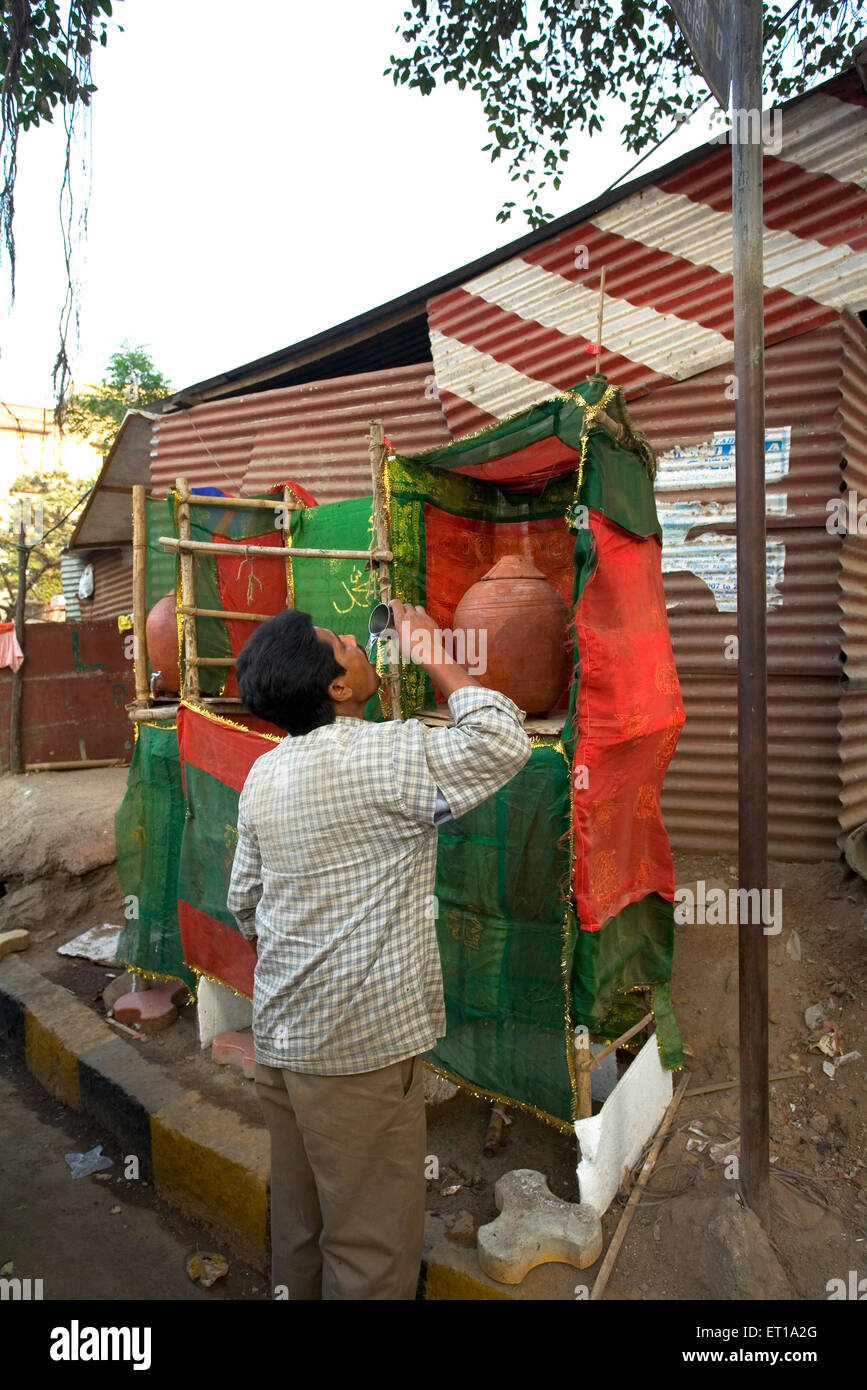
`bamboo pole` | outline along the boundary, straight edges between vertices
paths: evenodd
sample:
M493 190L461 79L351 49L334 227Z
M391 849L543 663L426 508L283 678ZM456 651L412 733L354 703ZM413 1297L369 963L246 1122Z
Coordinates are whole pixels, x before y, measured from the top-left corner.
M286 608L295 608L291 553L291 530L289 512L298 509L298 503L288 486L284 485L283 490L283 504L282 523L283 541L286 552Z
M268 509L278 514L284 502L277 496L272 500L258 498L226 497L197 494L191 494L188 500L191 505L211 506L220 510L224 508L239 508Z
M677 1089L666 1111L653 1143L631 1192L590 1294L590 1301L599 1301L602 1297L614 1267L616 1259L645 1186L652 1172L662 1147L669 1135L673 1119L687 1086L689 1074L684 1072Z
M60 771L113 767L130 765L123 759L119 757L114 759L88 759L73 761L67 761L31 763L25 765L24 772L33 772Z
M183 614L187 614L197 617L208 617L229 620L268 621L274 614L265 614L224 610L214 610L196 607L189 607L185 604L181 604L178 611Z
M230 545L171 537L159 537L159 543L168 549L178 550L181 554L208 553L245 556L250 555L260 555L280 560L284 558L283 548L242 544ZM292 558L320 558L373 559L381 564L390 562L393 557L391 550L337 550L314 548L292 548Z
M187 664L193 667L217 666L222 667L235 666L235 658L197 657L187 658Z
M179 552L182 602L186 608L195 608L193 547L198 543L191 542L190 499L192 495L188 481L185 477L180 477L175 481L179 496L177 548ZM183 694L187 697L197 698L199 693L197 637L196 617L186 612L182 617L182 635L184 654Z
M648 1012L641 1020L599 1052L592 1055L591 1067L598 1065L603 1060L613 1051L622 1046L643 1028L653 1021L653 1012Z
M388 606L392 597L391 576L389 562L394 558L388 547L388 533L381 479L381 472L386 454L383 421L376 420L370 422L369 445L369 455L371 464L373 517L378 550L365 553L365 557L378 565L380 601ZM389 670L387 681L392 719L402 720L399 669L394 664Z
M177 703L169 706L158 706L139 708L134 708L129 711L129 717L132 722L165 721L176 718L178 707Z
M606 268L603 264L601 269L599 298L597 316L597 332L596 337L597 355L597 374L602 375L602 343Z
M132 490L133 570L133 651L135 695L137 703L146 704L150 697L147 673L146 621L146 536L145 485L133 485Z
M591 1053L589 1032L585 1031L576 1032L574 1044L576 1068L578 1119L588 1118L592 1113L591 1070L613 1051L622 1046L652 1021L653 1015L649 1012L642 1019L596 1054Z

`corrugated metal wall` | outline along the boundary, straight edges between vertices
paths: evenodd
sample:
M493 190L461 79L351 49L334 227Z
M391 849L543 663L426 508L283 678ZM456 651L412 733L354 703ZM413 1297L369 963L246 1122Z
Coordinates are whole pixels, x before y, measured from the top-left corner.
M78 585L87 561L85 553L65 551L61 555L61 579L62 589L65 600L65 622L77 622L81 620L80 603L78 595Z
M840 603L842 614L842 641L845 658L840 720L841 828L846 832L867 821L867 329L850 314L843 317L843 371L840 410L844 464L840 495L850 513L852 493L856 526L845 537L841 546ZM865 513L858 518L859 503Z
M185 474L193 485L212 484L241 495L264 491L275 482L291 479L303 485L322 503L369 494L371 485L367 440L370 419L381 418L395 450L409 455L451 441L438 399L432 362L406 367L327 380L205 404L163 417L156 426L152 456L152 490L164 495L177 477Z
M82 621L91 622L133 613L132 552L129 547L123 549L93 551L86 558L94 566L94 591L92 600L80 600Z
M766 426L769 441L782 440L783 448L767 455L769 742L769 843L772 856L803 861L835 856L840 829L842 787L837 728L841 715L841 538L827 532L827 502L838 497L844 448L841 420L845 328L839 321L770 347L766 355ZM719 441L735 428L730 362L667 389L653 392L631 405L633 421L648 434L661 459L656 498L665 534L663 558L672 639L688 718L666 782L663 804L674 847L735 853L737 844L736 586L727 593L721 576L735 580L734 453L726 454Z

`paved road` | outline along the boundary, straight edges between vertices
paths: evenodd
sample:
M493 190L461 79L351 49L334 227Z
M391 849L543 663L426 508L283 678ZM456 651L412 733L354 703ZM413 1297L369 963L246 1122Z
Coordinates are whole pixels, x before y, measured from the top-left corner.
M230 1250L222 1249L230 1261L230 1274L207 1291L192 1283L185 1273L186 1258L196 1250L217 1249L204 1233L160 1202L149 1185L125 1180L117 1142L48 1096L21 1064L11 1059L4 1043L0 1042L0 1265L14 1264L13 1277L43 1279L43 1300L260 1300L266 1297L264 1277L233 1258ZM64 1156L68 1152L85 1152L99 1143L115 1164L106 1183L91 1176L73 1180Z

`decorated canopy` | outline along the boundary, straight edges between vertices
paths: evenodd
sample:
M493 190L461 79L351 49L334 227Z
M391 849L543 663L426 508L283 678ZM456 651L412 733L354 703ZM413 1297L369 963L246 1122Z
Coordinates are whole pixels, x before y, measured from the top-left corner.
M442 627L450 627L458 599L504 553L527 554L568 603L572 616L572 670L553 730L534 733L532 758L520 775L475 811L440 828L437 876L438 930L448 1017L447 1034L427 1060L465 1087L527 1107L557 1125L575 1118L574 1031L581 1024L598 1040L617 1037L647 1010L637 991L649 991L662 1060L671 1068L683 1060L669 995L673 937L673 867L660 807L661 786L684 718L667 626L650 446L632 431L619 392L600 377L470 438L413 459L391 456L382 463L395 594L406 602L423 603ZM238 795L250 766L276 736L242 715L226 721L201 705L181 702L175 729L141 726L126 799L118 815L119 862L124 891L141 897L144 915L124 932L121 954L134 969L186 978L203 973L251 996L253 956L224 905L234 850ZM239 560L196 556L197 601L205 608L270 613L286 603L273 574L284 566L243 554L243 547L271 534L258 514L222 507L195 507L196 536L230 538L239 544ZM363 561L292 559L286 551L294 603L323 625L364 640L376 586ZM291 517L291 544L329 549L367 548L372 538L370 498L299 510ZM229 658L250 633L251 624L213 618L200 625L199 652ZM403 716L437 706L434 691L418 667L399 668ZM170 503L150 503L149 538L171 522ZM162 596L167 572L162 554L149 577L148 602ZM233 692L232 676L211 666L211 691ZM178 842L156 827L184 826ZM383 717L373 700L366 717Z

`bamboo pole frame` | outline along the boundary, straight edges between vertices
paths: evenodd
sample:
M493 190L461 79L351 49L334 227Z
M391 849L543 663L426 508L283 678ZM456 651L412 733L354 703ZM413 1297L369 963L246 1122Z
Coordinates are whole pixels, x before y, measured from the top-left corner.
M235 621L266 621L275 615L225 610L215 610L203 608L196 606L189 607L182 603L178 609L179 613L195 617L209 617Z
M146 616L146 538L145 485L132 485L133 571L133 653L135 696L137 703L147 704L150 699L147 672Z
M290 512L299 509L298 503L288 486L284 484L283 491L282 532L284 549L286 553L286 607L290 609L294 608L294 587L292 570Z
M208 506L220 510L224 508L255 509L266 509L278 514L285 502L278 497L271 499L215 496L211 495L191 493L188 499L190 505Z
M190 547L196 545L191 539L190 499L192 495L187 477L180 477L175 481L179 499L178 512L178 543L182 604L186 608L195 608L193 554ZM183 613L181 619L184 660L183 696L198 699L200 692L198 670L197 628L195 614Z
M370 421L369 443L368 448L371 465L373 516L375 535L378 549L369 551L369 562L378 564L380 602L388 605L392 597L391 573L388 565L394 556L388 548L388 534L382 485L382 469L386 456L386 448L383 422L379 420ZM398 720L402 719L400 696L400 677L398 667L390 667L387 679L387 685L392 718Z
M177 550L184 554L206 553L232 555L259 555L280 560L286 559L282 548L253 545L228 545L212 542L195 541L189 538L160 537L159 542L164 548ZM336 558L373 560L386 564L394 558L392 552L386 549L370 550L353 549L337 550L314 548L293 548L291 552L291 558Z

